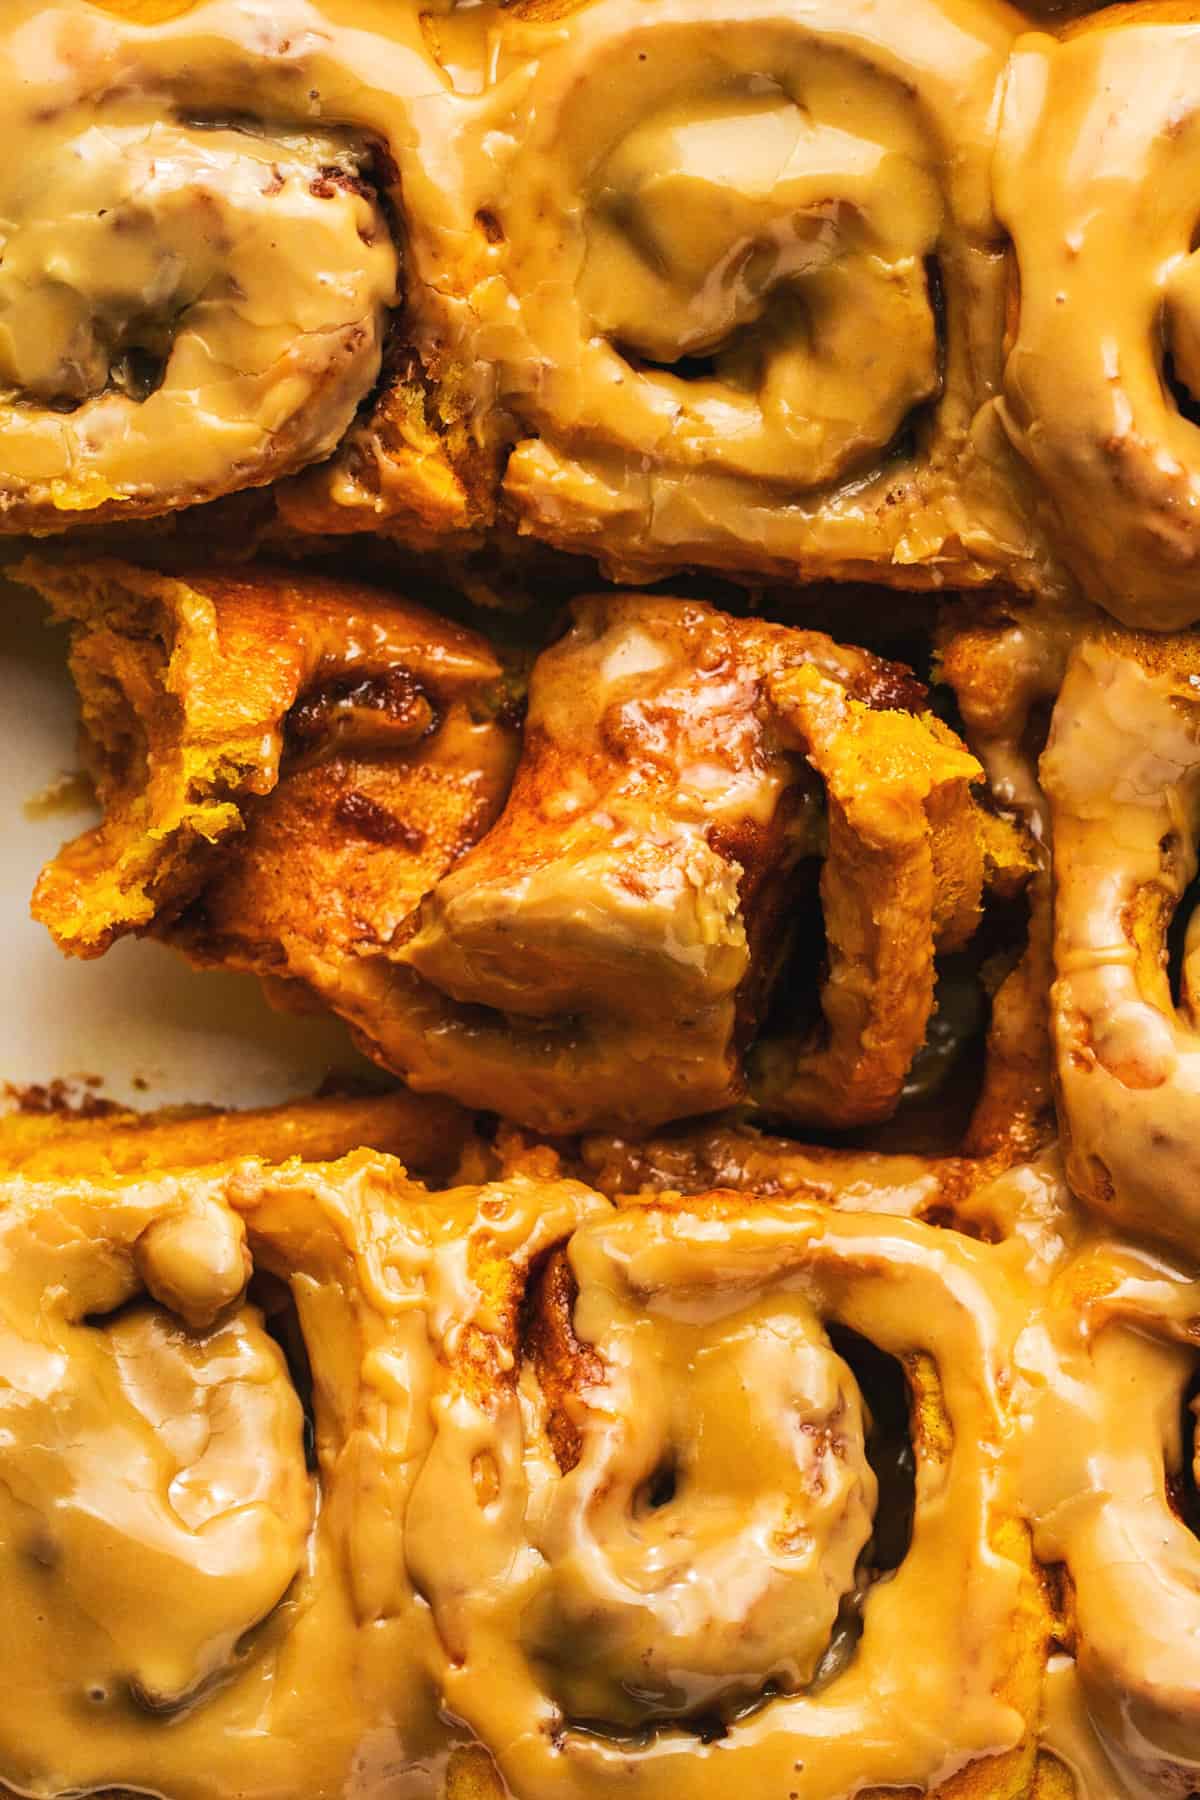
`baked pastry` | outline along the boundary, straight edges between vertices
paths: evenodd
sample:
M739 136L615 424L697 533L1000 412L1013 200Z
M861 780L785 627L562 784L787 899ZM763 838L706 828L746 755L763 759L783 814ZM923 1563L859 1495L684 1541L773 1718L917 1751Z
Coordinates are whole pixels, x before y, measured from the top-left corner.
M12 566L66 628L100 819L46 866L33 911L74 956L149 934L202 965L253 971L280 1006L333 1009L401 1088L250 1112L0 1118L0 1787L48 1800L95 1792L183 1800L843 1800L1194 1800L1200 1779L1196 880L1200 786L1190 170L1200 88L1196 21L1168 0L1102 9L968 0L590 0L9 0L0 19L0 106L15 146L0 180L0 530L25 540Z
M144 517L269 481L328 455L340 441L379 373L387 314L396 297L398 257L370 167L370 146L352 132L324 130L294 98L277 114L263 85L271 58L261 49L195 41L182 57L94 9L28 5L6 11L1 110L16 138L3 179L0 365L0 507L7 530L53 530L77 518ZM270 130L247 129L246 112L274 117Z
M786 576L868 573L907 584L984 580L1001 563L1034 580L1044 560L1011 500L1004 449L975 443L971 421L996 384L1005 263L991 211L988 172L994 108L1017 18L1003 6L914 2L899 14L860 4L805 8L689 0L651 9L619 0L502 22L488 48L510 78L483 91L471 140L443 195L448 224L468 245L411 304L435 365L475 371L485 358L491 440L505 457L498 501L524 531L596 557L614 579L642 579L681 563Z
M832 1177L826 1199L717 1193L603 1200L534 1146L480 1184L432 1193L380 1152L271 1166L248 1152L278 1142L286 1117L217 1120L223 1163L174 1169L175 1122L118 1125L111 1154L92 1123L60 1125L57 1173L4 1176L0 1541L7 1591L0 1775L25 1792L121 1785L192 1794L311 1792L404 1779L433 1795L661 1793L664 1780L702 1796L781 1776L813 1800L860 1785L1003 1797L1055 1793L1060 1756L1077 1769L1085 1708L1097 1729L1089 1754L1164 1792L1187 1775L1195 1739L1186 1667L1198 1549L1169 1499L1183 1468L1178 1405L1192 1375L1191 1286L1161 1259L1087 1234L1051 1154L995 1174L937 1224L897 1216L885 1157ZM133 1130L142 1136L136 1172L116 1174ZM1066 1574L1049 1584L1030 1557L1036 1552ZM138 1604L151 1578L164 1605Z
M301 983L352 1022L369 1051L413 1083L546 1130L658 1124L751 1097L772 1118L842 1126L885 1118L894 1109L934 1008L935 955L963 948L981 923L984 887L1017 892L1034 865L1019 829L977 805L970 788L983 772L907 670L809 631L731 617L699 603L609 593L575 601L569 630L534 661L514 778L501 811L514 753L499 665L481 640L364 590L264 571L164 577L125 565L36 562L21 570L76 627L72 664L83 698L87 754L107 816L44 872L33 905L65 949L94 955L124 931L154 929L194 957ZM783 966L798 898L818 859L828 958L816 1021L750 1044Z
M446 1181L469 1159L474 1139L474 1120L455 1105L397 1088L384 1093L305 1100L254 1110L223 1112L207 1106L181 1106L147 1114L108 1105L95 1115L11 1111L0 1120L0 1167L5 1175L46 1183L98 1176L109 1177L192 1169L203 1162L227 1162L250 1154L270 1163L334 1161L365 1144L394 1157L419 1178Z
M90 771L106 807L105 823L63 854L40 883L35 905L65 949L93 957L122 933L173 918L201 892L212 958L287 976L292 933L347 939L350 952L387 939L420 897L501 807L516 749L500 664L484 641L423 609L387 603L376 590L283 571L208 568L189 581L124 564L43 566L30 571L62 617L78 622L72 665L82 698Z
M1014 443L1035 469L1048 521L1087 595L1128 624L1170 629L1196 620L1198 466L1195 223L1191 198L1200 78L1200 24L1188 8L1154 1L1107 9L1073 26L1060 43L1043 36L1020 40L1013 57L996 162L997 205L1015 246L1020 294L1014 341L1007 361L1001 414ZM1030 182L1036 182L1040 202L1028 205Z

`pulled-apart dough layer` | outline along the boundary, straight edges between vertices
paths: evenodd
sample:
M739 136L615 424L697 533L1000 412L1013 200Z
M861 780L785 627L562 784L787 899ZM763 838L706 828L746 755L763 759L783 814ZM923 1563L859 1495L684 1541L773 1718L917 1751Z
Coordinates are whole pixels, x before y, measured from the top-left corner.
M670 598L608 593L575 601L565 635L535 658L519 737L512 679L482 638L374 591L261 568L168 577L116 563L41 563L22 571L75 626L72 658L105 822L65 849L40 880L34 907L65 949L92 955L125 930L154 930L200 961L250 969L329 1004L353 1024L370 1052L413 1084L548 1131L656 1125L750 1098L776 1120L844 1126L889 1116L934 1014L935 954L962 948L979 927L985 886L1015 892L1032 867L1019 831L979 807L970 790L982 771L955 734L925 709L925 691L905 668L808 632ZM759 1031L818 865L829 966L801 946L816 1007L744 1054Z

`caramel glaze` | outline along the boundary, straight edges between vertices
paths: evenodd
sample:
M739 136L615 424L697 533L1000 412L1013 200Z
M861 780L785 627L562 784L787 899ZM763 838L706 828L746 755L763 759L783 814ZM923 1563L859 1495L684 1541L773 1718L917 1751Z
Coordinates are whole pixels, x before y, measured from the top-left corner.
M391 1160L360 1152L338 1165L231 1163L208 1174L106 1182L6 1183L3 1208L5 1421L0 1519L5 1570L4 1663L12 1709L0 1726L2 1774L17 1790L41 1793L114 1786L184 1796L443 1792L449 1744L436 1707L436 1647L405 1570L402 1524L407 1495L429 1440L441 1358L452 1344L462 1382L482 1390L503 1380L503 1344L528 1262L601 1202L579 1187L515 1183L431 1200ZM243 1291L252 1263L268 1297L290 1291L313 1371L315 1469L306 1470L300 1406L280 1353Z
M906 1173L877 1164L827 1172L827 1199L703 1194L610 1201L548 1170L431 1194L388 1157L360 1151L335 1164L232 1162L177 1174L3 1180L0 1237L0 1551L5 1589L0 1777L30 1795L115 1787L191 1797L375 1796L727 1795L731 1786L804 1798L913 1789L976 1800L1052 1794L1182 1796L1200 1765L1192 1654L1200 1547L1172 1508L1183 1467L1182 1404L1195 1370L1196 1286L1186 1269L1098 1234L1068 1194L1054 1150L992 1177L957 1231L886 1211ZM847 1331L896 1361L905 1376L915 1481L912 1536L893 1573L876 1566L877 1472L868 1455L870 1416ZM295 1355L298 1327L312 1374L314 1454L306 1465ZM1044 1592L1031 1552L1062 1575Z
M75 651L107 822L54 865L37 902L67 944L88 954L131 928L323 993L413 1080L548 1126L651 1124L750 1092L768 1114L843 1124L829 1097L887 1108L930 1016L933 953L973 930L990 852L967 793L978 771L1039 846L1027 953L996 995L986 1086L962 1154L936 1161L786 1146L729 1119L657 1137L529 1146L496 1181L431 1193L384 1154L269 1165L369 1139L442 1176L493 1158L453 1106L396 1099L298 1117L0 1129L0 1779L39 1798L112 1788L196 1800L606 1800L814 1800L928 1791L956 1800L1182 1800L1200 1786L1200 1577L1190 1408L1196 1375L1196 931L1171 990L1166 930L1197 867L1195 643L1103 627L1074 607L958 613L939 647L973 755L859 651L677 601L587 600L536 676L518 781L502 668L486 644L421 612L304 579L43 565L29 574L81 628ZM1170 627L1193 617L1193 442L1165 375L1191 386L1193 22L1153 2L1052 41L995 5L657 0L425 13L391 0L114 0L95 6L11 0L0 62L0 109L48 158L36 188L19 157L0 186L0 473L9 527L168 509L340 454L281 495L293 523L462 534L507 511L525 530L643 576L669 564L1059 586L1057 556L1120 618ZM825 1036L743 1051L773 976L780 883L814 847L827 852ZM879 1564L884 1504L856 1338L902 1370L915 1481L912 1538L894 1569ZM421 367L350 421L374 380L398 262L376 187L405 222L405 325ZM1003 398L997 401L1004 279L989 174L1021 268ZM1052 1035L1070 1190L1046 1132L1045 976L1053 955ZM1028 528L1007 438L1040 484L1051 553ZM71 264L50 307L43 276L69 219ZM629 881L624 836L662 855ZM677 692L700 667L712 716Z
M1167 928L1196 869L1196 836L1200 789L1196 686L1200 655L1194 638L1138 636L1113 629L1085 635L1071 655L1040 769L1052 810L1056 892L1054 1018L1058 1075L1071 1179L1076 1191L1122 1226L1164 1237L1188 1252L1196 1245L1197 1215L1193 1121L1200 1105L1200 1044L1196 1023L1196 932L1187 924L1176 999L1168 973Z
M1030 579L1048 580L1045 552L1027 536L999 438L975 439L971 422L997 383L1005 263L990 203L988 167L996 97L1018 17L1000 5L915 4L899 19L875 4L758 4L753 0L678 0L650 9L628 0L503 25L491 45L509 77L485 89L452 195L467 245L419 310L431 353L468 368L482 356L499 411L492 431L512 441L501 490L521 529L598 557L611 576L639 579L679 562L783 574L863 571L907 585L984 579L997 559ZM856 97L852 124L842 102L849 87Z

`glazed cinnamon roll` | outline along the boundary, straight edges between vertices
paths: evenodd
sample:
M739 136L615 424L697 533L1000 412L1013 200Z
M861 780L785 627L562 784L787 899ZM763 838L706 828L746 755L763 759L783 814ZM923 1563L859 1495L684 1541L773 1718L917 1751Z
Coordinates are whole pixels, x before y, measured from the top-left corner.
M6 11L0 58L0 110L20 152L7 157L0 195L0 530L50 532L80 521L145 517L274 480L330 454L379 376L386 317L397 295L398 262L371 143L361 131L326 124L297 86L298 58L319 48L315 16L292 6L292 26L308 43L290 43L286 16L276 28L226 5L206 7L207 21L126 22L89 9L20 3Z
M25 565L24 572L60 616L75 623L72 668L81 693L85 752L105 814L103 823L64 850L41 881L33 904L64 950L97 955L119 934L175 919L203 891L203 924L195 913L178 924L215 959L287 978L291 935L363 946L384 943L430 885L495 814L507 788L514 746L500 664L484 641L421 608L390 602L373 589L260 568L202 572L183 580L114 562Z
M407 1562L438 1626L446 1702L490 1744L508 1788L523 1795L721 1794L742 1783L821 1799L852 1786L960 1793L1029 1793L1046 1616L996 1455L1007 1428L993 1359L1018 1315L988 1252L917 1224L840 1216L800 1202L751 1203L718 1194L691 1202L642 1204L583 1223L535 1295L523 1392L490 1411L462 1404L452 1364L433 1442L410 1501ZM854 1333L904 1367L916 1477L911 1540L894 1572L879 1580L878 1488L856 1376ZM441 1528L448 1514L471 1521L468 1554L448 1562ZM476 1471L486 1449L490 1477L481 1492Z
M1087 593L1129 625L1176 629L1200 617L1200 447L1195 396L1200 387L1194 185L1198 151L1197 104L1200 99L1200 26L1185 7L1151 3L1115 7L1081 23L1058 42L1042 35L1021 40L1012 59L996 165L998 209L1014 240L1020 272L1018 325L1007 363L1001 413L1013 442L1036 473L1050 531Z
M243 1640L263 1632L304 1569L316 1492L305 1462L302 1408L260 1312L242 1298L250 1266L241 1222L227 1209L218 1185L195 1179L110 1190L80 1182L70 1189L9 1184L3 1212L4 1400L0 1532L7 1598L2 1633L10 1705L0 1726L0 1765L5 1779L26 1790L138 1779L120 1749L155 1731L151 1721L180 1716L236 1669Z
M0 1446L0 1551L6 1597L0 1640L7 1680L0 1712L0 1780L23 1792L47 1795L90 1788L167 1791L206 1800L233 1789L251 1797L394 1785L444 1800L478 1800L477 1761L442 1724L429 1672L437 1663L427 1610L416 1603L404 1567L402 1525L407 1494L428 1440L427 1408L439 1380L434 1348L448 1332L471 1392L499 1394L508 1378L493 1354L496 1333L515 1332L515 1308L532 1265L603 1201L570 1184L513 1182L429 1198L391 1159L360 1152L340 1163L268 1167L256 1160L135 1179L5 1180L0 1208L3 1430Z
M1191 923L1181 918L1184 929L1174 984L1169 965L1168 932L1196 868L1196 826L1200 771L1196 730L1200 646L1193 637L1148 637L1112 630L1085 636L1071 656L1041 767L1053 824L1055 884L1055 980L1053 1007L1058 1079L1072 1185L1118 1225L1167 1237L1186 1251L1195 1247L1197 1220L1194 1137L1200 1057L1195 1018L1195 939Z
M605 0L546 15L515 9L487 46L504 79L486 82L447 202L462 234L450 267L425 245L432 229L414 219L414 331L428 358L474 373L475 411L503 461L502 504L523 531L597 558L610 575L641 580L682 564L799 576L863 573L909 585L983 581L997 565L1033 581L1044 558L1026 534L1005 473L1005 446L972 438L971 422L997 381L1004 258L990 204L989 168L995 104L1018 17L1000 5L924 0L892 19L874 7L679 0L648 10L630 0ZM419 286L426 259L438 276Z
M1195 1669L1197 1579L1200 1565L1195 1498L1196 1284L1184 1271L1118 1244L1087 1245L1057 1276L1045 1309L1020 1337L1016 1358L1024 1409L1022 1481L1034 1523L1037 1555L1066 1572L1059 1638L1067 1653L1054 1659L1048 1672L1044 1739L1084 1800L1096 1795L1184 1797L1194 1790L1200 1770L1200 1716Z
M374 608L365 592L265 574L174 579L103 565L29 566L26 575L81 625L73 655L107 821L66 850L41 879L34 906L65 948L93 954L122 930L151 928L193 955L305 986L351 1021L372 1053L412 1083L547 1131L657 1124L751 1097L772 1118L840 1126L886 1117L895 1107L934 1010L935 957L972 938L986 888L1019 888L1031 866L1019 834L971 798L980 767L926 706L924 690L904 669L815 633L728 616L702 604L615 594L576 601L567 635L536 659L515 782L499 817L514 747L500 668L481 641L409 609ZM743 1062L779 976L803 890L818 866L828 954L811 1019L762 1039ZM159 669L186 705L152 700Z

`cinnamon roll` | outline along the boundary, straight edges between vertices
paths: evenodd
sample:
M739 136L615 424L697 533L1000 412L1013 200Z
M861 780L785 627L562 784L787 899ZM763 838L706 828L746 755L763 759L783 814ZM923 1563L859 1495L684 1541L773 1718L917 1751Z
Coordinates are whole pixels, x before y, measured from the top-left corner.
M0 1779L25 1793L102 1788L207 1796L237 1790L253 1797L407 1783L409 1791L469 1800L473 1757L455 1754L428 1675L436 1660L426 1610L414 1601L402 1557L405 1498L428 1441L427 1405L438 1384L434 1347L447 1331L474 1392L504 1390L504 1364L493 1359L493 1333L515 1329L514 1309L531 1265L602 1201L571 1184L513 1182L429 1198L391 1159L360 1152L340 1163L267 1167L257 1159L138 1179L4 1180L0 1223L0 1346L4 1423L0 1453L0 1554L7 1596L0 1636L7 1680L0 1715Z
M1200 445L1193 391L1200 385L1194 180L1200 88L1200 26L1185 7L1151 3L1114 7L1074 26L1061 42L1039 35L1020 40L1012 58L996 164L997 207L1014 240L1019 268L1019 316L1006 368L1001 413L1013 442L1036 473L1049 527L1087 594L1132 627L1178 628L1200 617L1197 576L1200 565Z
M1048 1674L1045 1738L1079 1794L1184 1796L1194 1790L1200 1766L1200 1724L1193 1667L1199 1546L1195 1534L1195 1320L1198 1295L1194 1278L1154 1257L1117 1245L1088 1246L1059 1273L1045 1309L1020 1337L1015 1360L1025 1392L1022 1479L1036 1523L1033 1540L1039 1558L1066 1571L1065 1612L1060 1638L1071 1655L1057 1657Z
M771 1045L759 1082L761 1105L789 1118L837 1123L886 1112L894 1102L931 1012L934 945L968 937L978 917L984 860L968 786L977 769L950 734L903 708L920 704L920 690L900 671L811 633L728 619L708 608L667 600L599 596L574 604L572 631L537 661L518 776L502 819L433 890L399 959L453 1001L533 1017L524 1044L469 1014L446 1018L435 1041L445 1060L435 1079L405 1055L410 1078L554 1130L600 1121L652 1123L708 1109L739 1097L738 1041L753 1025L771 978L772 938L786 941L789 876L820 842L822 789L827 831L823 881L831 966L821 997L827 1025L819 1037ZM862 771L874 757L886 799L872 818ZM539 1119L516 1091L516 1081L544 1086L551 1105ZM629 1099L629 1058L642 1070L638 1101ZM589 1094L587 1119L572 1095Z
M7 10L0 59L0 111L20 145L0 184L0 529L47 532L81 521L147 517L272 480L329 456L379 375L386 319L396 296L399 263L367 135L323 121L297 90L284 18L274 34L265 21L220 5L208 8L209 30L185 17L154 27L105 16L94 10L22 2ZM293 6L294 26L314 45L313 20Z
M7 1599L2 1630L9 1704L0 1727L0 1765L7 1780L27 1790L136 1779L121 1757L121 1740L148 1734L154 1720L182 1716L236 1666L243 1641L263 1629L303 1570L316 1493L305 1463L302 1409L260 1312L242 1299L250 1266L241 1225L213 1183L191 1181L123 1187L10 1185L3 1211L3 1430L0 1533Z
M515 781L502 808L514 748L501 669L482 641L411 610L374 606L366 592L268 575L172 578L101 564L27 566L25 575L80 625L73 654L106 819L45 871L34 904L63 947L93 954L123 930L152 928L199 960L249 968L316 993L353 1024L372 1053L413 1083L548 1131L658 1124L751 1097L772 1118L845 1127L892 1112L934 1012L935 957L972 938L985 891L1019 888L1032 866L1019 833L972 799L980 769L904 669L815 633L722 614L702 604L615 594L576 601L568 633L535 660ZM813 1021L762 1038L743 1060L779 975L802 887L819 864L829 959ZM184 702L157 700L159 673Z
M691 1202L642 1204L582 1223L536 1297L523 1405L514 1397L488 1417L448 1396L410 1506L407 1560L437 1622L447 1703L490 1744L508 1788L523 1795L725 1794L733 1782L821 1799L851 1786L1026 1794L1030 1787L1046 1616L996 1456L1007 1429L994 1359L1015 1318L987 1252L917 1224L840 1216L801 1202L749 1203L719 1194ZM856 1379L828 1333L859 1333L907 1372L916 1484L911 1539L894 1574L873 1581L870 1542L877 1495ZM471 1522L469 1555L447 1561L442 1530L449 1506ZM834 1627L861 1608L861 1634L849 1656ZM486 1499L474 1476L483 1444L492 1453ZM930 1655L907 1655L915 1635Z
M1193 1131L1200 1061L1194 1017L1194 934L1186 920L1176 991L1169 975L1167 932L1196 868L1197 756L1195 680L1200 668L1196 639L1140 636L1113 629L1083 637L1071 656L1040 768L1054 823L1055 921L1053 1013L1058 1078L1072 1184L1088 1201L1122 1226L1163 1236L1188 1251L1197 1242Z
M1028 582L1051 579L1014 501L1004 444L974 439L971 422L998 383L1004 255L990 203L989 171L995 104L1018 17L1000 5L920 0L892 20L875 7L676 0L648 11L633 0L606 0L540 16L517 8L491 37L489 76L445 200L461 236L449 268L427 251L428 225L414 218L414 331L429 360L471 372L475 413L502 463L501 504L522 531L594 557L616 579L647 579L681 564L799 576L864 573L908 586L986 580L998 565ZM422 286L425 259L438 275Z

